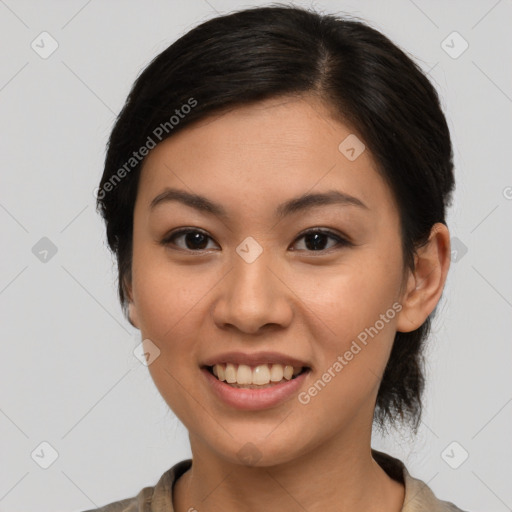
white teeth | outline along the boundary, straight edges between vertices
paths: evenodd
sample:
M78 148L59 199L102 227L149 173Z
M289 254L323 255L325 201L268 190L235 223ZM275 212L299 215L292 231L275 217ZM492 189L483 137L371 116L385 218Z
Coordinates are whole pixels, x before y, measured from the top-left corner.
M272 367L270 371L270 380L273 382L278 382L282 380L284 375L284 369L282 365L274 364L276 365L272 365Z
M252 373L252 384L263 385L270 383L270 371L268 365L260 365L255 367Z
M237 376L236 380L238 384L252 384L252 371L250 367L242 364L238 366Z
M237 379L237 371L234 365L230 363L229 362L226 366L225 371L225 376L226 382L231 383L236 383ZM218 366L220 365L216 365L214 366Z
M217 371L217 378L222 381L226 380L225 374L225 370L223 366L221 365L216 365Z
M234 385L249 386L253 385L262 386L283 381L283 379L290 380L301 372L302 367L294 367L290 365L273 364L271 365L265 364L259 365L253 368L245 364L235 365L231 363L224 364L217 364L213 366L212 371L215 376L220 380Z
M293 374L293 367L288 365L284 367L284 378L288 380L289 380L292 378Z

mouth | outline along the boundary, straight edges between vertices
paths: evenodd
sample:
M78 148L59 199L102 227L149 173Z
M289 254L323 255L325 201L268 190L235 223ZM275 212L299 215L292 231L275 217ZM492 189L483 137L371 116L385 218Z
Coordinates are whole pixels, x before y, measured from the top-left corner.
M297 366L285 365L277 363L269 364L260 364L252 366L244 364L228 363L220 363L210 366L202 367L217 379L233 388L256 389L264 389L279 385L290 381L310 371L310 368L306 366Z

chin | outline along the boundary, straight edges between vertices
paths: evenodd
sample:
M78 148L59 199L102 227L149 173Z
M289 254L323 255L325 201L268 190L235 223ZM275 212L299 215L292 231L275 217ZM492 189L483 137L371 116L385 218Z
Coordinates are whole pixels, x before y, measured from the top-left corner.
M270 467L291 462L302 455L308 449L304 444L304 439L300 436L296 439L292 436L286 435L286 431L280 435L269 433L273 430L266 428L264 434L256 436L253 428L252 434L250 431L238 432L231 437L227 435L220 444L218 439L209 444L219 457L230 463L250 467Z

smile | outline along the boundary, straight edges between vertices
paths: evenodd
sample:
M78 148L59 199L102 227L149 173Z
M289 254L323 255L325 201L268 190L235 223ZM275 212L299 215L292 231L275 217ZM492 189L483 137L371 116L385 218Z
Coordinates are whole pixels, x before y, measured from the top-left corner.
M290 365L274 364L261 364L253 367L244 364L222 363L207 368L219 381L225 382L233 387L252 389L264 388L276 385L291 380L303 372L307 368L303 367L294 367Z
M233 363L219 364L211 366L202 367L201 371L209 391L218 400L231 408L248 411L254 411L268 409L279 406L296 396L305 385L305 381L311 372L310 367L294 367L289 365L273 364L260 364L254 367L246 365L237 365ZM254 380L266 383L260 384L253 384ZM227 382L227 377L234 382ZM244 383L239 384L238 378ZM250 378L251 384L247 383Z

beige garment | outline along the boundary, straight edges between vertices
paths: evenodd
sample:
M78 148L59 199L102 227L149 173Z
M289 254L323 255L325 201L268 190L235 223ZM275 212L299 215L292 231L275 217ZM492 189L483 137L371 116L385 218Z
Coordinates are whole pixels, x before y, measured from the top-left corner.
M411 476L401 461L382 452L372 450L372 456L390 477L405 485L405 495L404 502L401 512L464 512L452 503L437 499L428 486L422 481ZM172 501L172 494L173 486L177 479L191 467L192 460L188 459L178 463L164 473L154 487L146 487L141 490L136 497L111 503L103 507L84 512L174 512ZM190 512L194 512L194 508L190 508Z

